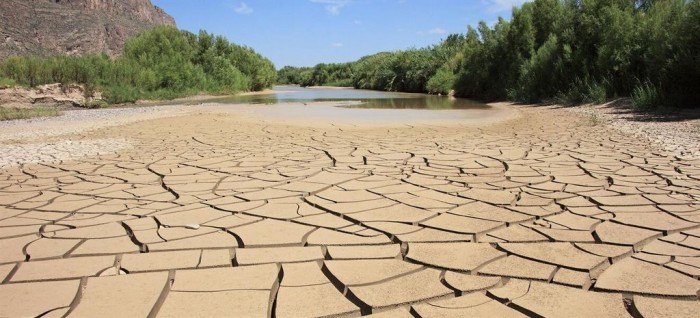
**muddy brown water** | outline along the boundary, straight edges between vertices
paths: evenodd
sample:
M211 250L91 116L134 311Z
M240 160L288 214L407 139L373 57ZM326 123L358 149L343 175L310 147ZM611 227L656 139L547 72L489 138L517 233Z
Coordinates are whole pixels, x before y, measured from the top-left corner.
M328 88L324 87L312 88L306 88L295 86L275 86L272 93L261 95L233 96L211 99L211 102L226 104L273 104L356 101L360 103L341 107L371 109L417 109L440 110L465 110L476 109L481 110L490 109L488 105L473 100L432 95L376 91L347 88Z
M305 88L296 86L275 86L270 94L241 95L207 99L204 104L217 104L221 106L236 106L230 110L249 112L266 120L280 120L294 122L343 124L435 124L475 122L482 122L488 118L502 117L503 109L471 100L422 94L403 93L326 87ZM201 100L190 103L202 104Z

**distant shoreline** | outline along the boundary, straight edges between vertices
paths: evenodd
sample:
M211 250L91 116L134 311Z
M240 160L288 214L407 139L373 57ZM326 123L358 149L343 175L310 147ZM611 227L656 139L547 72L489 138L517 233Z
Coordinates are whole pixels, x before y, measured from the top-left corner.
M169 104L185 102L190 102L205 101L230 97L241 96L249 96L268 95L278 93L295 93L295 91L276 90L271 88L260 91L242 92L243 93L221 95L205 94L204 93L190 96L182 97L170 100L140 100L133 104L139 106L146 106L159 105L165 103ZM331 86L312 86L308 87L302 87L309 89L356 89L353 87ZM299 87L298 85L274 85L277 86L290 86ZM112 105L119 107L120 105Z
M313 89L355 89L355 88L350 86L346 87L342 86L309 86L304 88Z

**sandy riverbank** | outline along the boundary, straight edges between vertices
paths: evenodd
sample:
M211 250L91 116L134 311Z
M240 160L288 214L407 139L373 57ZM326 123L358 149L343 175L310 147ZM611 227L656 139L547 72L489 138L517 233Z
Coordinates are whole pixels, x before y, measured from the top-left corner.
M218 99L235 96L247 96L266 95L273 94L281 92L270 89L266 89L261 91L239 93L235 95L222 95L200 94L184 97L178 98L171 100L140 100L135 103L135 105L140 106L151 106L167 104L169 105L186 104L190 104L193 102L205 102Z

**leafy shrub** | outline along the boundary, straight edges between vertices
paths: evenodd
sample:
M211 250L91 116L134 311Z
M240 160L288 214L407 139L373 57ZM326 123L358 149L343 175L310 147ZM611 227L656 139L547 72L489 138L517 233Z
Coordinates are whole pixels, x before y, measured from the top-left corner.
M94 109L97 108L104 108L109 106L109 105L106 101L102 100L90 100L90 101L86 103L85 107L88 108Z
M112 104L135 103L139 98L142 94L135 88L130 86L122 85L114 85L106 88L103 94L104 99L109 103Z
M518 82L511 88L507 90L509 99L514 101L530 103L538 102L551 97L561 90L565 83L562 79L565 72L565 62L561 56L563 51L569 50L565 47L561 47L557 36L552 34L530 59L522 64Z
M655 109L662 105L662 99L657 87L647 81L635 87L632 93L632 105L633 109L640 111L650 110Z
M426 89L429 93L434 94L441 94L445 95L449 93L454 85L455 77L452 71L447 70L443 68L443 69L438 70L434 76L430 78L426 85Z
M607 91L605 85L600 82L594 81L577 79L566 92L560 93L555 99L556 102L564 105L588 104L586 103L600 104L605 103L607 96Z
M36 108L10 108L0 107L0 121L23 119L38 117L48 117L57 116L61 114L61 113L58 109L54 107Z
M592 126L597 126L602 124L605 122L604 117L599 114L595 112L589 114L588 123Z
M7 87L12 87L16 85L16 82L13 80L8 78L0 77L0 88Z
M344 87L351 87L353 86L353 82L351 78L347 78L345 79L339 79L332 81L326 83L325 85L329 86Z

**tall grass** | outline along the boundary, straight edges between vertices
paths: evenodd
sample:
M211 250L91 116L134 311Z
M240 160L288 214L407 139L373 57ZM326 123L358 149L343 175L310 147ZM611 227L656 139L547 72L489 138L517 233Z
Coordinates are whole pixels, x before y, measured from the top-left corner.
M49 117L58 116L62 113L58 109L54 107L38 108L10 108L0 107L0 121L14 120L19 119L25 119L37 117Z
M652 84L648 82L645 82L635 87L632 93L632 106L634 110L643 111L652 110L657 108L662 105L663 102L660 94L657 88Z
M104 90L103 97L108 103L113 104L135 103L142 95L140 91L136 88L131 86L123 85L111 85Z
M565 105L572 105L584 103L585 104L601 104L606 101L607 93L606 84L600 82L588 80L583 80L577 79L566 92L561 92L554 98L555 102Z
M13 80L8 78L0 77L0 88L7 87L11 87L16 85L16 82Z

